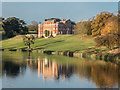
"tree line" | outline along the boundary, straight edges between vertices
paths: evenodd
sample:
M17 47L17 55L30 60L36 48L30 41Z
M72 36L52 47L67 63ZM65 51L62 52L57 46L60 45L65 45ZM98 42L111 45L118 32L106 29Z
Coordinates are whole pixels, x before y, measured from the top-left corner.
M93 36L96 43L96 46L106 46L106 47L111 49L115 47L115 46L119 47L120 45L120 34L119 30L120 26L119 19L120 14L119 13L116 15L115 15L112 13L104 11L104 12L99 13L99 14L92 18L86 21L83 21L83 20L79 22L76 23L74 31L75 34L81 34L82 36L86 34L86 35L90 35Z
M36 31L37 33L38 27L37 28L38 24L36 21L32 21L30 25L27 25L24 20L18 19L20 18L12 17L6 18L6 19L2 17L0 17L0 21L1 29L4 33L4 35L8 38L15 37L13 36L24 34L28 34L30 30L31 31Z

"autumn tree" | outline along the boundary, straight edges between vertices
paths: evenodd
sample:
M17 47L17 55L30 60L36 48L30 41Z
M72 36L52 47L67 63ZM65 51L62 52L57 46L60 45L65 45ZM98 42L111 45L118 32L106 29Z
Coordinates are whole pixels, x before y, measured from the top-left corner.
M101 35L105 35L111 33L111 34L115 34L115 33L117 34L118 33L118 26L120 26L120 23L118 23L118 16L114 16L114 17L112 17L107 20L107 22L105 23L105 27L101 29ZM119 24L119 25L118 25Z
M92 34L94 36L102 35L101 34L101 30L105 25L106 22L109 18L114 16L113 13L108 12L104 11L105 12L102 12L96 16L93 20L91 24Z
M115 46L119 47L120 45L120 34L119 30L120 26L120 23L118 23L118 15L116 16L114 16L110 18L105 22L105 26L101 29L101 36L99 36L95 38L95 42L97 43L97 46L106 46L107 48L111 48L111 49Z
M120 37L120 36L117 35L119 34L106 34L108 35L104 35L98 36L95 38L96 46L100 47L101 46L105 46L110 49L111 49L115 46L120 46L120 41L119 43Z
M82 22L77 22L75 26L74 33L74 34L78 34L85 35L83 34L91 35L91 21L80 21Z

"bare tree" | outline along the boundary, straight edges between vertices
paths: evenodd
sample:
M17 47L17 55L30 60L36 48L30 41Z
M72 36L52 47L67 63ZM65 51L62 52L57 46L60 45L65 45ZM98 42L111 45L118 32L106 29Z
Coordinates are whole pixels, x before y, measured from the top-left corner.
M91 35L91 21L89 20L87 21L85 21L77 22L75 27L74 32L76 34L81 34L81 40L83 36L83 35L88 34L86 35Z

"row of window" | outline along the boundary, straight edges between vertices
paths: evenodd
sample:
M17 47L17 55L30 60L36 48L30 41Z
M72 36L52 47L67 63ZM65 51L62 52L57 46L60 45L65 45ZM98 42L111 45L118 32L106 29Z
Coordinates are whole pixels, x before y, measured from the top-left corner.
M57 27L57 25L55 24L43 24L45 25L40 25L40 27L52 27L50 26L54 27ZM59 27L64 28L65 28L69 27L70 29L71 25L63 26L65 25L59 25Z
M54 24L54 22L43 22L43 24Z
M55 24L45 24L42 26L58 26Z
M60 34L65 34L63 33L69 34L71 32L66 31L68 32L59 31L58 33ZM57 33L56 31L52 31L52 34L57 34ZM39 34L46 34L44 32L40 32Z
M57 30L57 28L46 28L42 29L42 28L39 30Z
M58 28L44 28L44 30L53 30L57 30ZM61 30L71 30L69 28L65 29L66 28L59 28L60 31ZM43 30L42 28L39 30Z
M53 31L52 34L57 34L57 32L55 31ZM42 34L46 34L43 32L39 33Z

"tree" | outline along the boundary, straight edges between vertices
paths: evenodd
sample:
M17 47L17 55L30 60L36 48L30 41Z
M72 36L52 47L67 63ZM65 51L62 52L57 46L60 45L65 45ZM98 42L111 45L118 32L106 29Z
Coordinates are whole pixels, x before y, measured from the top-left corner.
M108 19L107 22L105 23L105 27L103 29L101 29L101 35L105 35L111 33L111 34L119 33L120 34L118 31L118 26L120 26L120 23L118 23L118 16L115 16ZM119 25L118 25L119 24Z
M27 26L29 31L38 31L38 23L36 21L32 21L30 25Z
M4 20L4 18L2 17L0 17L0 20Z
M96 37L95 40L95 41L97 45L95 45L99 47L100 46L105 46L110 49L111 49L115 46L118 46L119 48L120 44L120 40L119 42L120 38L120 35L116 34L110 34L109 32L109 34Z
M26 26L25 25L26 23L24 21L19 19L19 18L14 17L10 17L4 20L3 21L2 27L4 31L6 36L8 37L12 37L19 34L27 33L27 31L28 31Z
M97 18L94 18L91 24L92 34L94 36L102 35L101 34L101 30L105 25L105 23L109 18L114 16L113 13L107 12L103 11L105 12L102 12L95 17Z
M95 42L97 43L97 46L106 46L106 47L111 49L115 46L119 47L120 45L120 31L119 33L120 23L118 22L119 16L118 14L117 16L113 16L111 17L107 20L106 21L104 26L101 30L101 36L99 36L95 38Z
M28 29L26 25L25 27L26 24L24 20L21 20L19 21L21 25L20 26L21 34L23 34L28 33Z
M91 21L87 20L89 21L83 21L76 23L74 31L75 34L80 34L85 35L83 34L91 35Z
M33 25L37 25L36 26L39 24L35 21L31 21L32 26Z
M3 24L4 18L2 17L0 17L0 30L2 30L3 32L4 28L3 29L4 22Z
M28 46L28 49L31 49L30 45L33 44L34 44L35 39L33 35L29 35L31 36L24 36L23 40L24 44Z

